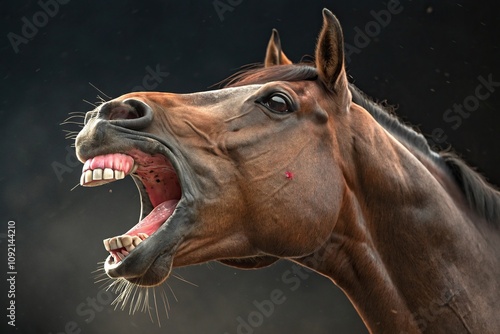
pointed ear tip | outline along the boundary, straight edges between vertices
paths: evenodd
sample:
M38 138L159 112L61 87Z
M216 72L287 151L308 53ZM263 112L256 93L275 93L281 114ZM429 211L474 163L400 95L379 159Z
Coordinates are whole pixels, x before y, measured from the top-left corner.
M279 46L280 46L280 37L277 29L273 28L269 43L273 43Z
M323 16L325 20L334 20L338 21L338 19L336 17L329 9L325 8L322 11Z

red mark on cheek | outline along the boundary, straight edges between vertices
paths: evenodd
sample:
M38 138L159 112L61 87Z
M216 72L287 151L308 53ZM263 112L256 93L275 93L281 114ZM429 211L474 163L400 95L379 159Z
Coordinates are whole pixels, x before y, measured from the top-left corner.
M294 178L294 174L292 172L288 171L285 172L285 177L290 180L292 180Z

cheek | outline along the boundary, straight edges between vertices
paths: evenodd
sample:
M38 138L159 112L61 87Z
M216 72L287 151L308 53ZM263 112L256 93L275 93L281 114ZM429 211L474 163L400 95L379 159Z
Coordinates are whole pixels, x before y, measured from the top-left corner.
M342 189L337 185L341 182L333 182L334 176L328 177L316 171L312 168L308 172L295 169L285 170L277 173L279 182L267 192L261 189L262 193L268 195L258 199L254 198L251 212L252 220L248 229L253 244L258 248L272 255L289 257L309 254L319 247L329 236L334 227L337 220L340 207ZM324 181L330 179L328 183Z

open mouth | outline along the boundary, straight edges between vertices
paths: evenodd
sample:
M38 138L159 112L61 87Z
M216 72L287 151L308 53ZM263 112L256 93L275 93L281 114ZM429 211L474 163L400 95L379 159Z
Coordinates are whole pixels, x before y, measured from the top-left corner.
M88 187L102 185L122 179L127 175L132 175L141 194L141 217L139 222L122 235L115 236L104 240L104 247L110 254L105 262L105 269L109 276L115 276L111 273L122 264L139 245L153 235L173 214L182 195L182 191L177 173L168 159L163 154L148 154L134 148L125 154L117 153L96 156L87 160L83 167L80 184Z

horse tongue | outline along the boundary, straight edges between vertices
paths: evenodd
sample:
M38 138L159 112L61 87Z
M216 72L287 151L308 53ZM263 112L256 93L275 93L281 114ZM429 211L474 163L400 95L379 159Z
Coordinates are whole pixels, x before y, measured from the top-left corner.
M149 215L148 215L142 220L127 232L124 234L133 236L139 233L144 233L149 236L155 232L172 214L179 200L168 200L161 203L154 208Z

